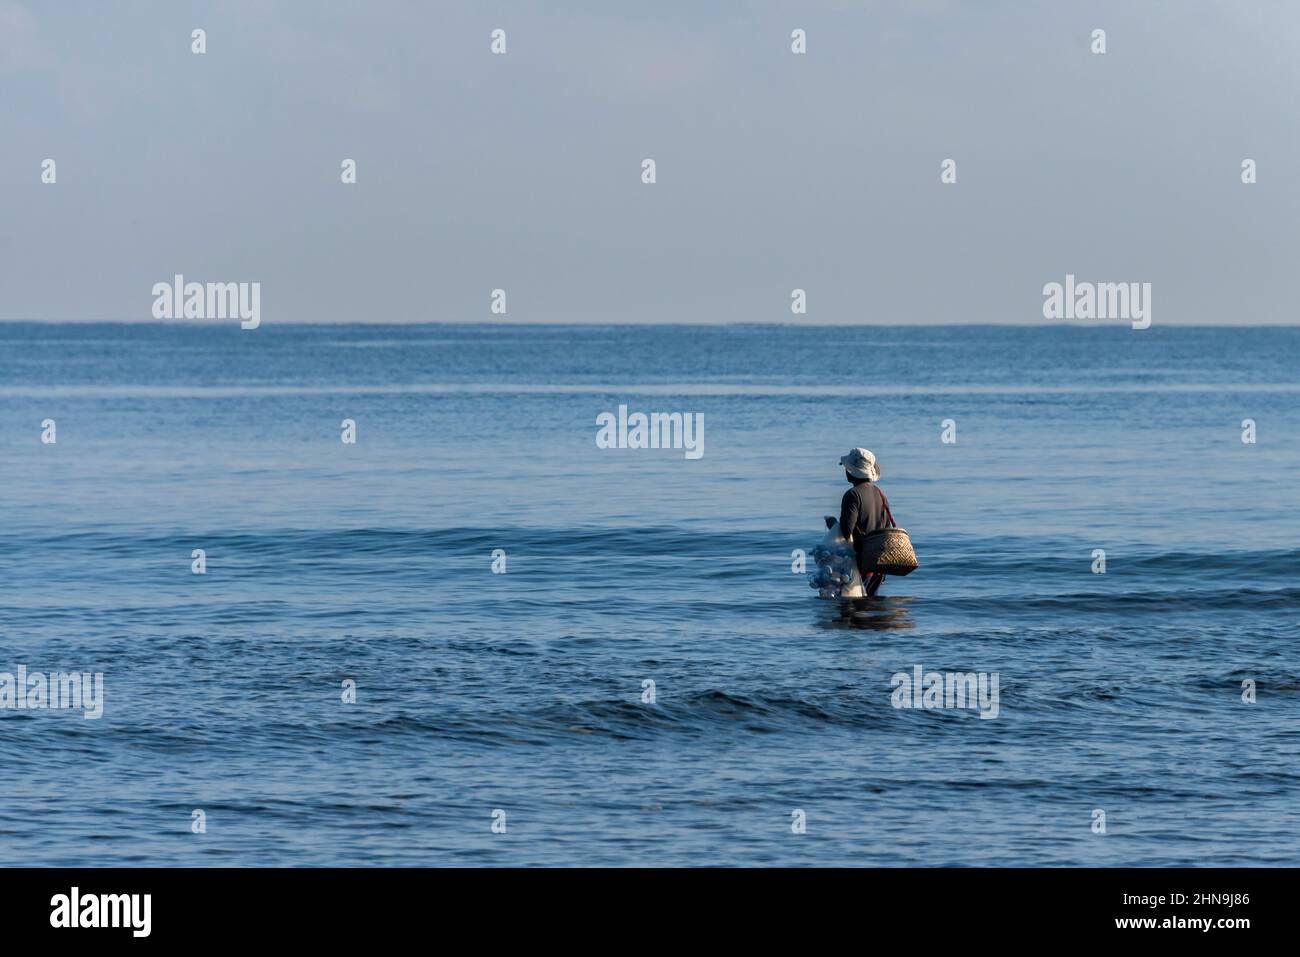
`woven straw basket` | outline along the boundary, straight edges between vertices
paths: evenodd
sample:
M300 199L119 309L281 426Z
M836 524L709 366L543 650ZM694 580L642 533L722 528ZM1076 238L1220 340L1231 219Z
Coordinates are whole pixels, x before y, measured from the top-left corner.
M862 548L861 561L862 572L878 572L890 575L905 576L920 566L907 532L904 528L891 527L876 531L865 537Z

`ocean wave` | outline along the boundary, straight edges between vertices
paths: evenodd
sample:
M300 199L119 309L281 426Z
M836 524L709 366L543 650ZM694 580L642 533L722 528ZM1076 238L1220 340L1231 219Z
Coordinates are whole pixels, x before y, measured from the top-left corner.
M616 382L536 383L519 382L448 382L296 384L235 383L218 385L97 384L89 383L0 385L0 397L32 399L119 398L156 399L364 395L556 395L737 397L797 397L839 399L855 397L967 396L1190 395L1218 395L1236 393L1260 395L1300 393L1300 383L1219 382L1052 385L990 384L944 385L921 385L913 383L879 384L792 385L687 381L654 383Z

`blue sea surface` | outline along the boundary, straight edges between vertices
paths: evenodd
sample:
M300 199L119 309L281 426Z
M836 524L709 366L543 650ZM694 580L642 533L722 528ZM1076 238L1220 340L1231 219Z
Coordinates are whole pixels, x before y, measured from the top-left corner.
M53 865L1300 865L1300 441L1300 329L1277 328L316 325L176 324L0 324L1 672L103 672L104 716L90 721L78 711L0 709L0 841L6 863ZM816 598L793 553L815 547L846 486L837 458L855 445L875 451L895 516L911 533L922 567L858 608ZM596 417L618 409L704 414L704 453L598 448ZM896 709L891 676L923 669L1000 675L997 718L969 709ZM207 574L191 573L192 550L206 551ZM356 422L356 444L340 441L343 419ZM45 419L55 420L57 442L40 441ZM1255 420L1257 442L1242 442L1244 419ZM506 573L493 574L493 550L506 552Z

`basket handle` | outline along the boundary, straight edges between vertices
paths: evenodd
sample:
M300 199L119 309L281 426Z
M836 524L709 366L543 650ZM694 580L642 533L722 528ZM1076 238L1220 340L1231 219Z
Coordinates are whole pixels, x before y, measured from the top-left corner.
M883 492L877 489L880 493L886 514L889 523L889 527L897 528L897 525L892 515L888 501Z

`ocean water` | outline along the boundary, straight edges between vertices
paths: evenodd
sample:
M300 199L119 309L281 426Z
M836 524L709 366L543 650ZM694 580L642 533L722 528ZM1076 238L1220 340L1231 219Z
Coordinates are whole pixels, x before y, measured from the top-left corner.
M1070 865L1300 864L1300 540L1300 330L1257 328L770 327L261 326L0 324L1 670L103 672L103 717L88 721L79 710L0 710L0 844L10 865ZM857 607L817 599L791 554L817 545L845 487L837 457L858 444L876 451L896 518L910 531L923 567ZM597 448L596 416L618 408L704 414L704 453ZM998 674L998 711L894 708L891 676L915 669ZM206 550L207 574L191 573L192 550ZM342 420L355 420L357 443L340 441ZM41 443L43 420L54 419L57 442ZM1255 420L1257 442L1242 442L1243 419ZM506 552L506 573L493 574L493 550Z

